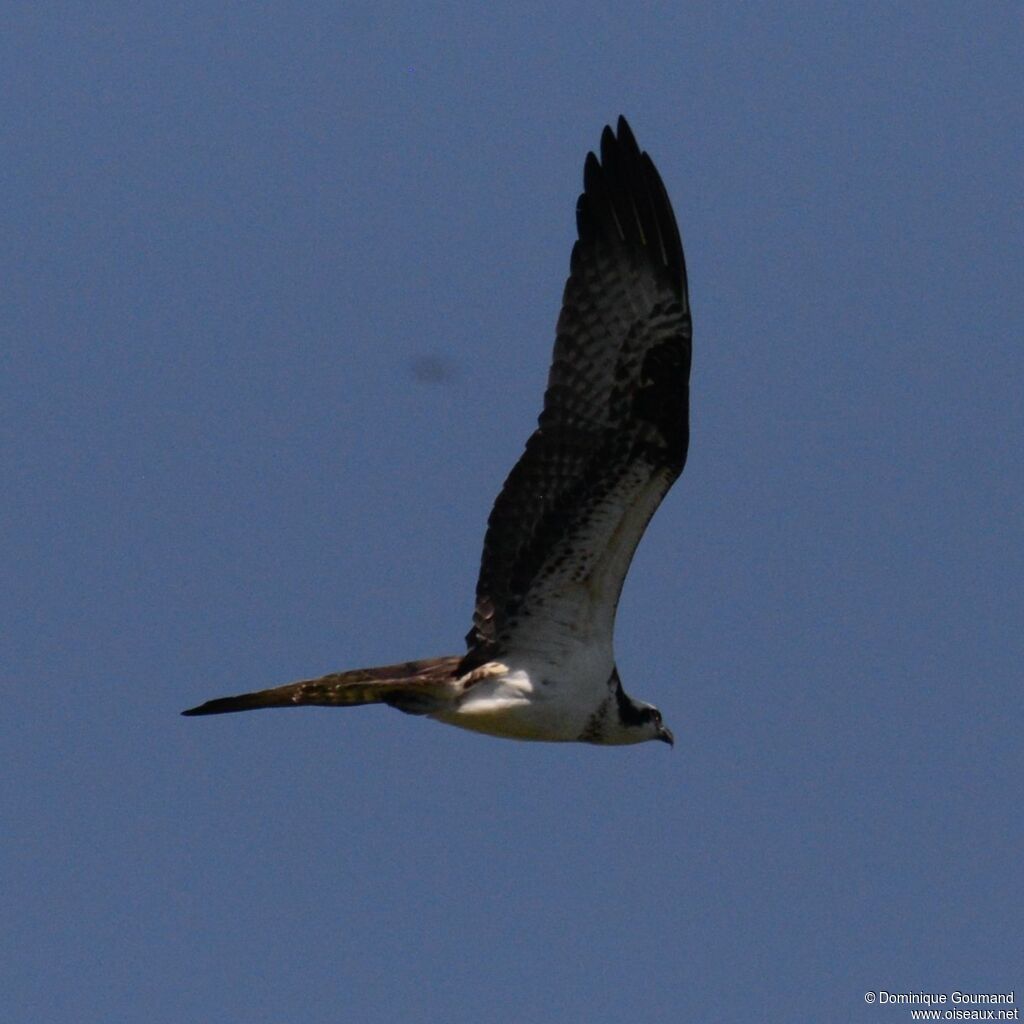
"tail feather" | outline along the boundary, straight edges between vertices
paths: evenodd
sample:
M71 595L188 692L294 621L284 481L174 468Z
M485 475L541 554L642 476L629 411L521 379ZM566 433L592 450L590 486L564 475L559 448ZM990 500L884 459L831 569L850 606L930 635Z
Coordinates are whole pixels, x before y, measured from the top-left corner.
M266 708L308 705L331 706L351 706L376 703L386 703L412 713L424 713L442 705L449 694L450 683L456 678L461 656L450 656L337 673L254 692L214 699L182 712L186 716L210 715Z

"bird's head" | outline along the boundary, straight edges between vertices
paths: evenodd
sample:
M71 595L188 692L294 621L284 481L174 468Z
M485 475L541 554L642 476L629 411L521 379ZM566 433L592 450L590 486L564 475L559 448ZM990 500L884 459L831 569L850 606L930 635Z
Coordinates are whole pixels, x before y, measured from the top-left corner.
M616 670L613 679L615 702L613 708L615 727L606 735L606 742L618 744L630 744L654 740L659 740L674 746L674 737L670 729L664 724L661 712L654 706L630 697L623 689Z
M626 731L632 735L628 742L643 742L649 740L657 740L668 743L670 747L674 745L674 736L670 729L664 724L661 712L654 706L638 701L632 701L636 712L636 721L626 724Z

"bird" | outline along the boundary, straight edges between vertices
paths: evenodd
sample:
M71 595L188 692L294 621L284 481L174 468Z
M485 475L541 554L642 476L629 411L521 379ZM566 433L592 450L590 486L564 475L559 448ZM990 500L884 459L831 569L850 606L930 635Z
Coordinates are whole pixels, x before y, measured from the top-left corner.
M654 740L675 744L658 708L626 694L614 658L613 633L619 596L634 553L651 517L684 467L689 445L689 391L692 327L685 260L678 226L663 182L649 155L640 149L625 118L619 117L615 129L604 126L599 155L587 153L576 211L577 233L556 327L553 357L538 424L500 491L487 523L472 622L464 653L330 674L268 689L210 700L181 714L199 716L266 708L379 704L493 737L622 746Z

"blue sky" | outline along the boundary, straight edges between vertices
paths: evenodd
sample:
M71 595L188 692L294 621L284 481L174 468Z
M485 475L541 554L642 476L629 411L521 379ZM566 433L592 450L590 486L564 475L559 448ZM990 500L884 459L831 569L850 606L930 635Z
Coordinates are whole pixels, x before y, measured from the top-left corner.
M0 463L2 478L3 877L0 988L10 1021L480 1022L881 1021L910 1019L907 1009L864 1004L865 990L1022 992L1022 370L1020 10L1015 4L535 5L365 5L307 3L12 5L2 16ZM485 516L537 416L567 264L584 155L620 112L659 165L683 229L694 314L693 434L689 467L651 525L622 596L616 653L627 690L662 707L678 743L622 749L517 744L475 736L373 707L182 719L177 711L209 697L338 669L457 652L468 626Z

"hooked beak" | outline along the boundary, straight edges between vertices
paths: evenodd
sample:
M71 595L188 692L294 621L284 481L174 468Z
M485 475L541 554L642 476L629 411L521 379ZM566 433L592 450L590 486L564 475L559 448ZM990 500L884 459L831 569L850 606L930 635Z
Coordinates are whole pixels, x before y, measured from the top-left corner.
M674 737L672 731L662 724L659 730L657 737L657 739L669 744L670 746L674 746Z

